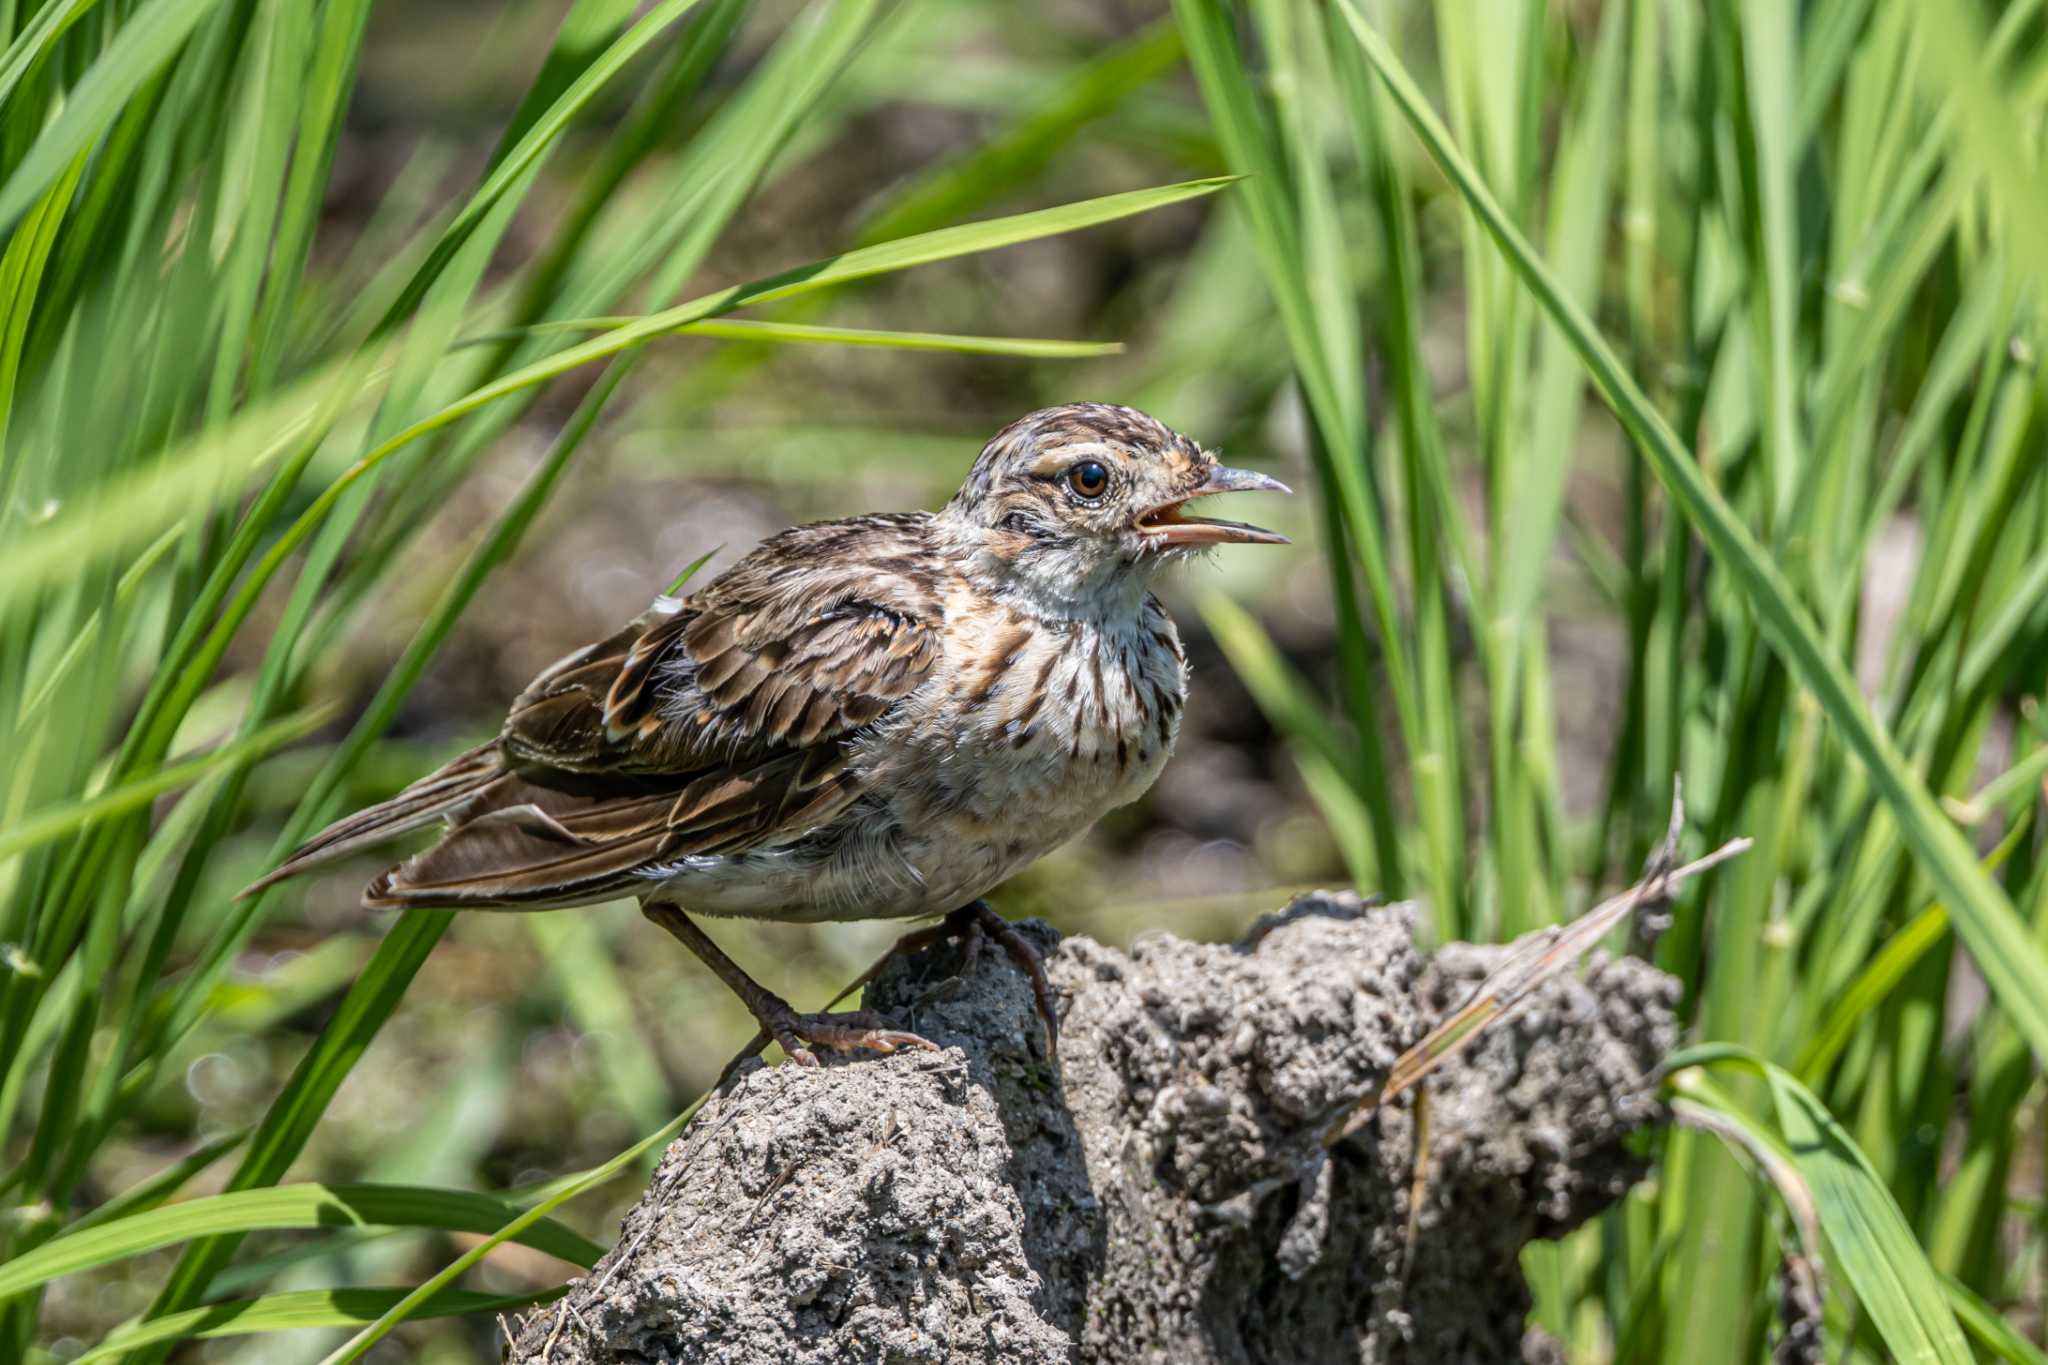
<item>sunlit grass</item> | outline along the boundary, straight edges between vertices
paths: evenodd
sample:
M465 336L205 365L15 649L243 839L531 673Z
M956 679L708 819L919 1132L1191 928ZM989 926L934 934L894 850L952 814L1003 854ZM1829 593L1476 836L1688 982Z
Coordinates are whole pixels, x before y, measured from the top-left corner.
M1685 983L1690 1064L1670 1082L1687 1124L1654 1137L1654 1177L1597 1224L1526 1255L1539 1323L1581 1360L1751 1360L1768 1349L1784 1258L1804 1254L1803 1201L1819 1227L1831 1351L1845 1359L2041 1359L2040 1066L2048 1047L2048 886L2038 826L2048 739L2035 707L2048 649L2048 488L2038 306L2048 225L2033 138L2046 105L2037 3L1452 4L1186 0L1112 43L1024 25L993 0L827 0L760 13L749 0L578 0L505 108L488 165L428 145L387 189L351 252L315 251L372 7L52 0L0 35L0 702L0 1359L50 1346L41 1271L125 1265L138 1246L180 1246L146 1316L106 1343L147 1361L200 1334L358 1327L348 1359L406 1316L480 1310L507 1297L449 1297L484 1246L415 1291L369 1242L323 1257L250 1255L243 1234L356 1198L296 1179L450 917L404 916L375 945L334 937L254 986L234 966L310 892L229 901L263 855L412 775L425 744L390 738L421 681L599 443L624 474L710 472L799 485L876 468L936 488L966 455L954 412L896 431L772 391L790 343L986 355L1016 365L1015 400L1115 397L1227 446L1303 445L1335 642L1328 669L1298 668L1247 600L1214 596L1206 622L1288 749L1345 870L1365 888L1427 898L1437 935L1497 939L1567 920L1635 876L1683 773L1692 853L1747 834L1756 849L1686 892L1656 958ZM745 207L877 106L901 100L976 119L968 146L868 195L812 261L735 238ZM1007 299L960 261L1205 197L1213 210L1080 336L1015 337ZM601 1047L593 1080L626 1130L653 1134L675 1107L598 919L506 930L544 965L533 988ZM106 1161L196 1059L316 1006L319 1034L246 1121L107 1202ZM534 1220L636 1160L455 1206L477 1149L393 1154L404 1190L366 1223L486 1229L488 1208ZM416 582L420 541L518 429L548 433L510 497ZM343 729L282 757L339 659L375 672ZM1559 641L1589 629L1616 643L1623 679L1610 696L1573 695ZM943 317L906 312L909 289L848 315L848 285L951 270ZM1613 743L1591 801L1568 798L1567 717L1588 714ZM836 981L870 943L851 942L775 970ZM1220 925L1224 909L1149 906L1127 921ZM350 658L368 624L408 641L390 660ZM464 1095L507 1104L502 1057ZM709 416L736 393L753 428Z
M2047 880L2037 868L2040 732L2019 698L2037 696L2046 622L2030 572L2048 541L2030 276L2040 252L2027 197L1977 187L1992 135L2039 118L2039 86L1981 55L1973 8L1608 5L1568 28L1547 5L1420 9L1338 0L1313 24L1284 3L1253 3L1250 26L1209 0L1182 0L1192 56L1233 167L1263 172L1251 205L1275 298L1361 310L1388 353L1388 412L1360 415L1366 392L1344 328L1293 326L1289 338L1333 495L1332 562L1377 604L1379 666L1396 673L1392 744L1374 692L1347 682L1348 732L1333 729L1241 610L1212 607L1219 636L1300 754L1315 797L1378 882L1427 890L1443 934L1507 937L1567 915L1641 859L1674 774L1683 772L1704 844L1752 834L1758 849L1686 899L1657 956L1685 980L1694 1035L1772 1068L1797 1064L1838 1119L1835 1165L1795 1163L1826 1211L1830 1337L1840 1348L1911 1359L1968 1359L1955 1314L2026 1297L2040 1231L2007 1211L2008 1184L2027 1147L2048 1038ZM1539 1319L1581 1359L1754 1360L1771 1336L1778 1259L1801 1252L1712 1131L1673 1134L1656 1184L1564 1246L1529 1253ZM1555 580L1567 474L1581 462L1590 387L1615 415L1631 446L1621 526L1575 531L1629 645L1626 689L1595 704L1620 740L1598 809L1568 812L1560 798L1545 588ZM1430 270L1461 279L1470 437L1452 444L1419 347L1445 316ZM1797 1154L1821 1138L1784 1080L1775 1090L1712 1089L1712 1104ZM1378 240L1334 262L1319 239L1358 201L1375 206ZM1883 527L1910 527L1924 547L1899 582L1869 557ZM1954 983L1981 975L1990 992L1960 1035L1944 1034ZM1450 204L1462 229L1457 251L1424 258L1436 208ZM1920 43L1969 53L1969 91L1947 98L1966 63L1921 65ZM1876 632L1888 666L1867 693L1851 673ZM2012 140L1998 145L1992 179L2036 180ZM1489 704L1469 715L1452 680L1474 674ZM1397 609L1384 604L1390 562L1407 569ZM2034 20L2017 5L1999 20L2006 41ZM1444 621L1469 623L1470 650L1449 649ZM1998 761L2015 773L1968 797ZM1449 494L1477 483L1479 510ZM1261 91L1260 67L1290 75Z
M729 0L674 0L652 8L578 3L478 183L408 226L395 217L390 265L356 295L336 295L307 261L369 11L364 4L244 7L161 0L63 25L30 23L0 63L16 155L0 186L6 245L0 420L11 437L0 474L0 745L16 758L3 791L6 967L0 974L0 1185L19 1214L0 1226L0 1356L40 1349L41 1286L163 1246L183 1246L142 1325L120 1338L129 1359L158 1359L178 1340L223 1329L358 1324L476 1302L400 1295L268 1296L231 1313L201 1313L252 1230L336 1223L493 1231L515 1206L455 1190L394 1186L392 1196L285 1181L452 917L406 915L350 970L333 1014L252 1129L136 1189L103 1218L77 1200L97 1157L230 1006L229 968L284 901L277 893L233 903L231 852L253 764L299 732L308 673L387 592L414 539L490 445L550 381L590 366L593 379L522 487L457 564L379 688L300 788L272 847L284 847L330 816L487 579L513 555L653 341L679 329L755 345L793 342L1058 360L1114 353L1110 343L712 318L730 312L1103 223L1216 192L1217 178L966 221L948 215L767 278L679 300L747 197L792 142L833 121L831 82L878 33L879 5L853 0L811 6L712 101L701 94L749 6ZM509 281L490 271L539 176L592 107L636 93L646 115L563 181L595 190ZM543 947L563 972L568 1009L588 1027L630 1031L604 943L572 925ZM634 1112L659 1123L662 1074L647 1052L617 1043L604 1062ZM223 1194L182 1200L184 1186L231 1160Z

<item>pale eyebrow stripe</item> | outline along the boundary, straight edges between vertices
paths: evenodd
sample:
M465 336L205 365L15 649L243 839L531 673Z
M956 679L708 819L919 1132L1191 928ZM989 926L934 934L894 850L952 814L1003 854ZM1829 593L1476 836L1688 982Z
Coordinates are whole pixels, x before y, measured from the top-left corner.
M1101 459L1114 458L1116 450L1106 443L1097 441L1069 444L1044 454L1029 468L1032 474L1039 477L1050 477L1063 471L1078 459L1088 457Z

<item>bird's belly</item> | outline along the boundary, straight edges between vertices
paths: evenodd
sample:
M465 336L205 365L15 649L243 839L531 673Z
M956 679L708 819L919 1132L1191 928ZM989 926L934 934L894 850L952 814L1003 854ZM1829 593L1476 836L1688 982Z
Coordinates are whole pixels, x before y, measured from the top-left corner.
M865 820L849 820L816 832L811 838L784 846L753 849L741 854L692 857L650 872L651 891L697 913L793 922L906 918L948 911L954 906L931 907L931 891L894 842L872 837L878 828Z
M1051 725L1021 744L1007 734L982 734L969 727L930 766L927 778L904 783L899 801L904 853L929 887L936 911L947 910L981 895L1085 831L1106 812L1137 799L1153 784L1169 754L1165 744L1138 745L1111 733Z

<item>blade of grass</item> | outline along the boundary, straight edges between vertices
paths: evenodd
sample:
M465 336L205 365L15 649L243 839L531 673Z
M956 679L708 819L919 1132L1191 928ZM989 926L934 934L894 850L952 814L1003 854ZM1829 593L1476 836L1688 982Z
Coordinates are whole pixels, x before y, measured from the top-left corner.
M1027 183L1083 128L1114 110L1129 94L1173 68L1183 53L1180 35L1170 20L1159 20L1076 68L1073 74L1029 108L1029 112L966 157L910 183L861 230L863 241L883 241L935 226L979 206L995 188Z
M1299 104L1298 78L1283 81L1286 104L1270 118L1249 78L1250 64L1238 46L1235 11L1213 0L1174 0L1189 58L1228 164L1247 179L1238 198L1286 336L1297 380L1313 421L1310 449L1323 489L1327 563L1335 605L1344 690L1361 713L1370 709L1375 671L1388 682L1431 834L1432 900L1440 917L1452 915L1460 893L1441 834L1454 796L1438 778L1447 775L1428 744L1429 728L1409 662L1384 541L1385 521L1372 490L1367 463L1371 439L1355 357L1357 326L1350 289L1331 289L1345 270L1326 172ZM1399 860L1386 855L1399 845L1388 795L1393 784L1374 736L1361 736L1358 765L1346 773L1373 818L1381 884L1392 895L1402 894L1405 878ZM1268 59L1291 72L1294 66L1284 10L1267 4L1258 14L1276 49ZM1363 575L1385 667L1374 670L1357 580Z
M161 1205L199 1173L246 1140L249 1133L245 1130L220 1136L202 1144L190 1154L96 1207L69 1225L66 1233L75 1233Z
M495 1232L521 1212L497 1198L471 1192L407 1186L297 1184L214 1195L155 1208L60 1237L0 1267L0 1296L12 1295L63 1276L76 1274L197 1237L265 1230L381 1225L482 1233ZM537 1217L523 1224L515 1236L524 1244L586 1268L602 1257L603 1248L556 1222Z
M1082 358L1122 353L1123 343L981 336L827 326L786 322L733 319L718 319L684 324L671 329L672 334L740 341L826 344L1038 358ZM610 331L640 322L639 316L616 316L552 320L525 328L486 334L461 344L472 345L524 335Z
M1354 748L1327 720L1316 697L1280 654L1262 627L1243 607L1218 593L1203 596L1200 609L1209 629L1263 713L1295 751L1296 762L1340 849L1355 886L1382 886L1388 879L1372 835L1378 824L1352 787L1349 776L1358 766Z
M427 289L499 201L528 176L585 106L635 57L681 19L698 0L661 0L592 60L498 160L484 182L445 229L408 287L394 300L379 331L413 314Z
M1814 1094L1789 1073L1746 1049L1726 1044L1703 1044L1680 1052L1666 1063L1675 1081L1686 1067L1731 1064L1763 1076L1769 1087L1785 1146L1813 1193L1836 1265L1877 1329L1894 1360L1966 1365L1973 1359L1942 1284L1878 1172Z
M74 833L100 820L145 806L165 793L195 782L219 769L254 760L321 726L329 718L332 710L322 706L261 729L246 738L222 746L196 758L176 763L84 800L29 815L0 831L0 859L8 858L43 843Z
M616 1176L648 1152L673 1140L690 1122L704 1102L701 1097L674 1120L598 1166L558 1183L554 1192L482 1240L406 1296L321 1361L319 1365L343 1365L358 1358L423 1305L431 1302L459 1277L505 1241L518 1240L555 1209Z
M33 65L47 57L56 41L95 4L98 0L53 0L35 13L31 21L19 31L0 57L0 109L4 107L15 88Z
M1954 113L1952 145L1976 169L1987 194L2012 223L2021 240L2012 262L2029 276L2038 301L2048 289L2048 187L2038 176L2011 174L2011 149L2024 145L2023 104L2002 88L2004 64L1986 41L1977 6L1912 6L1916 39L1929 60L1924 65L1925 80Z
M314 1328L355 1328L376 1318L408 1294L405 1289L364 1287L290 1292L210 1305L118 1329L75 1360L74 1365L90 1365L144 1345ZM493 1295L457 1290L444 1291L412 1311L415 1318L497 1313L550 1302L567 1292L566 1286L530 1294Z
M1798 395L1793 336L1798 303L1796 277L1797 205L1794 185L1795 15L1791 9L1768 0L1744 0L1740 13L1743 71L1756 198L1750 228L1757 240L1751 245L1762 265L1756 323L1762 385L1762 454L1772 479L1771 528L1781 531L1802 471L1805 453L1796 415Z
M59 115L45 126L25 157L0 184L0 235L12 230L23 213L110 125L136 90L172 60L187 37L220 0L150 0L121 26L114 40L72 91Z
M2001 1008L2011 1017L2037 1057L2048 1061L2048 960L2029 938L2008 898L1978 865L1971 851L1868 708L1844 664L1829 649L1785 579L1586 316L1566 295L1463 157L1394 53L1347 0L1336 0L1352 34L1431 154L1486 225L1494 240L1573 344L1600 390L1664 485L1732 579L1773 648L1817 700L1890 809L1922 869L1941 889L1958 928Z
M1941 1282L1957 1318L1963 1329L1991 1355L2012 1365L2048 1365L2048 1354L2026 1339L2006 1314L2000 1313L1954 1276L1942 1275Z

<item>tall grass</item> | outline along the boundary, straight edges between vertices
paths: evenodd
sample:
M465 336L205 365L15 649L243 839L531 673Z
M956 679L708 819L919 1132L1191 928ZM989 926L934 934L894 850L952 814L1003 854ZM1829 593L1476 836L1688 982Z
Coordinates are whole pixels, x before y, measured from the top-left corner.
M595 1250L547 1217L675 1130L593 920L536 921L564 1008L596 1038L608 1095L648 1138L614 1160L540 1188L467 1193L448 1153L407 1156L351 1185L290 1179L449 920L409 914L364 957L343 941L312 950L252 1005L232 967L299 892L228 899L270 848L402 778L385 740L415 686L605 424L685 423L794 346L853 343L1061 360L1016 382L1035 397L1115 396L1240 447L1302 431L1336 636L1328 669L1298 667L1241 597L1206 601L1205 620L1287 746L1354 880L1428 901L1440 937L1507 938L1569 918L1630 877L1656 842L1680 773L1701 847L1747 833L1757 848L1686 892L1653 952L1684 984L1688 1033L1651 1179L1595 1225L1526 1254L1537 1320L1579 1360L1753 1360L1775 1339L1784 1278L1817 1255L1835 1357L2041 1360L2040 1062L2048 1053L2048 884L2039 825L2048 743L2036 706L2048 641L2048 499L2038 305L2048 253L2039 4L1616 0L1600 5L1185 0L1118 43L1065 42L982 0L829 0L759 16L748 0L578 1L472 174L423 154L340 257L314 250L371 15L363 0L300 7L255 0L50 1L0 11L0 751L0 1192L0 1358L48 1345L44 1295L55 1278L177 1246L105 1351L158 1360L183 1339L310 1327L359 1329L330 1359L353 1359L405 1318L503 1307L455 1281L506 1238L586 1261ZM1240 175L1143 305L1144 351L1007 336L999 300L971 297L974 335L839 325L844 284L1126 217L1214 191ZM831 257L708 294L690 292L753 194L876 102L901 96L972 114L980 141L875 196ZM415 571L418 537L548 393L551 444L499 518L448 564L375 696L317 744L275 829L277 749L327 724L318 673ZM333 1011L259 1118L106 1200L108 1151L208 1042L325 999ZM369 1236L403 1226L495 1232L416 1290ZM722 342L659 394L634 379L668 335L693 331ZM1061 185L1091 155L1167 187L1077 202ZM1592 696L1559 663L1586 632L1616 642L1618 681ZM246 1233L347 1224L303 1254L252 1255ZM1612 736L1598 783L1579 780L1568 729ZM908 460L915 434L881 433L863 458ZM963 35L1005 60L968 71L954 59Z
M330 817L480 586L515 550L652 342L690 329L764 344L857 344L1043 358L1101 355L1103 344L714 320L737 310L1137 214L1221 188L1213 178L969 223L938 215L829 258L678 302L752 191L790 147L834 120L833 83L888 26L873 0L827 0L799 11L714 99L707 86L751 6L743 0L578 0L474 184L416 214L398 196L370 232L384 247L340 268L312 266L310 251L366 32L368 5L147 1L6 12L0 338L0 751L9 754L0 985L0 1190L15 1213L0 1225L0 1356L22 1360L41 1345L40 1296L51 1279L182 1243L146 1314L118 1338L127 1359L161 1359L178 1340L226 1331L372 1323L388 1310L478 1308L476 1296L421 1303L399 1291L277 1295L223 1307L218 1287L248 1232L287 1227L499 1228L519 1205L431 1186L283 1184L328 1108L451 920L439 912L407 915L383 938L260 1121L96 1210L76 1198L96 1158L223 1011L228 968L281 902L230 899L249 864L232 856L243 800L256 762L325 717L308 703L308 674L385 596L420 530L549 381L583 371L581 398L519 493L460 563L369 704L309 778L272 848L281 850ZM502 274L506 234L553 155L600 110L609 125L596 154L554 175L572 203L544 243ZM597 1012L610 962L570 930L551 951L584 967L577 1008ZM598 1251L534 1209L520 1238L583 1265ZM655 1098L660 1072L627 1043L606 1054L624 1092ZM231 1159L222 1194L180 1200L187 1182Z
M2047 219L2034 213L2035 7L2007 6L1987 36L1973 7L1608 4L1568 24L1548 5L1396 7L1341 0L1311 17L1286 4L1179 0L1191 58L1233 168L1256 173L1241 197L1287 332L1330 501L1332 573L1364 588L1393 723L1374 688L1347 677L1333 729L1244 612L1217 602L1212 623L1299 752L1333 824L1374 834L1351 845L1362 878L1429 891L1444 933L1512 936L1570 913L1642 855L1675 774L1683 772L1706 843L1750 832L1758 850L1682 904L1656 955L1685 982L1693 1034L1775 1078L1770 1089L1676 1081L1782 1152L1825 1227L1830 1339L1853 1356L1966 1359L1958 1315L1985 1351L2038 1360L2019 1333L1986 1329L2001 1310L2039 1300L2040 1225L2010 1201L2038 1130L2039 1062L2048 1055L2048 882L2039 869L2042 742L2034 707L2048 631L2037 574L2048 559L2036 286ZM1776 1267L1802 1249L1712 1124L1663 1141L1658 1179L1597 1226L1528 1256L1539 1319L1581 1358L1754 1359L1772 1332ZM1573 581L1628 638L1626 684L1592 708L1619 735L1603 797L1582 813L1561 801L1547 596ZM1572 474L1622 485L1620 527L1578 523L1565 491ZM1465 382L1446 395L1423 363L1420 340L1449 322L1462 326ZM1354 329L1365 327L1386 359L1383 411L1371 412ZM1626 440L1618 460L1593 463L1592 390ZM1872 553L1887 535L1918 542L1903 572ZM1430 272L1456 272L1464 306L1447 316ZM1397 803L1384 777L1409 774Z

